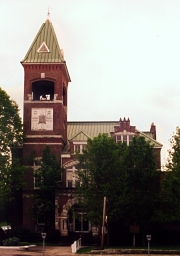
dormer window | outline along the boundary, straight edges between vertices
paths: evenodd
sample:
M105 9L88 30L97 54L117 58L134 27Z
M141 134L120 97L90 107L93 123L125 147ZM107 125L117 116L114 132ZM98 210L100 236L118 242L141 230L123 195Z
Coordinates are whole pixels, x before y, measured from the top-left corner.
M75 144L74 142L74 153L78 153L82 154L83 152L83 150L85 150L87 146L87 144L81 144L79 143Z
M132 134L119 134L117 135L116 136L116 143L121 142L123 142L127 144L128 146L132 140L132 139L134 135Z

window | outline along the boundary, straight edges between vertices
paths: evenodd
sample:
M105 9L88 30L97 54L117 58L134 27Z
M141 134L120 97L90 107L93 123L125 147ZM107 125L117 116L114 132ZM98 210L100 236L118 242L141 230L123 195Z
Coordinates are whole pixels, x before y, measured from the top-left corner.
M32 94L33 98L31 98L35 101L43 100L45 101L49 101L54 99L54 82L42 79L37 81L36 81L32 83Z
M133 137L133 135L129 135L129 142L131 142Z
M117 135L116 138L116 142L121 142L122 140L121 139L121 135Z
M67 186L68 188L72 188L72 181L67 181Z
M128 135L123 135L123 142L127 143Z
M122 135L118 134L120 135L116 135L116 143L121 142L123 142L127 144L128 146L130 142L131 142L134 135L130 134L120 134Z
M74 144L74 152L77 153L83 153L83 149L84 151L87 147L87 144L81 144L77 143L79 144Z
M39 187L39 183L41 182L41 178L38 174L38 170L40 167L41 161L41 157L36 157L34 160L33 166L34 168L34 189L38 189Z
M41 178L38 174L37 169L34 174L34 189L38 189L39 187L39 183L41 182Z
M44 231L45 219L44 217L38 217L37 219L36 232L43 232Z
M44 225L45 223L45 218L43 217L38 217L37 220L37 224L40 225Z
M86 150L87 146L87 144L82 144L82 151L85 150Z
M81 147L80 146L82 145L76 144L74 146L74 151L78 153L80 153Z
M80 186L80 182L81 181L77 180L75 182L75 187L79 187Z
M75 166L71 166L73 167L70 169L66 169L66 187L71 188L72 188L76 187L80 185L79 176L78 178L77 170Z

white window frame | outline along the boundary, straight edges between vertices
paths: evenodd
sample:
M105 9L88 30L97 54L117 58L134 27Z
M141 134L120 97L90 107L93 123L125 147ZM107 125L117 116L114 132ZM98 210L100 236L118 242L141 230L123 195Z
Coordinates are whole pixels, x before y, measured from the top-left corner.
M72 168L66 169L66 185L67 189L68 187L68 182L72 182L72 188L75 188L76 186L76 182L80 181L78 176L77 171L78 171L75 166L72 166ZM72 177L71 180L69 176L73 176ZM67 175L68 174L69 172L69 175Z
M38 189L40 188L36 186L36 184L37 182L36 183L37 177L36 179L35 175L37 171L40 167L39 162L40 162L42 158L40 157L36 157L34 160L33 166L34 172L34 189Z
M133 136L136 134L132 133L123 132L121 133L117 133L115 134L116 138L116 143L121 142L126 142L127 144L128 146L129 144L132 140L132 138L130 141L130 136L134 137ZM127 140L124 140L123 136L126 136ZM120 138L121 139L118 138L119 136Z
M76 142L72 143L74 144L74 153L78 152L78 153L82 154L84 149L86 149L87 145L87 142ZM76 149L76 147L79 147L79 150Z

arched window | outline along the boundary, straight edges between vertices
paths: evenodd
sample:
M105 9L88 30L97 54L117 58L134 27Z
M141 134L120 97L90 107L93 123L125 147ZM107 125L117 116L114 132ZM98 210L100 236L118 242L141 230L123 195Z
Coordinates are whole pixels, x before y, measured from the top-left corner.
M39 100L43 100L41 101L45 100L47 101L49 100L53 100L54 98L54 82L46 80L38 80L40 81L36 81L32 83L32 99L36 101Z

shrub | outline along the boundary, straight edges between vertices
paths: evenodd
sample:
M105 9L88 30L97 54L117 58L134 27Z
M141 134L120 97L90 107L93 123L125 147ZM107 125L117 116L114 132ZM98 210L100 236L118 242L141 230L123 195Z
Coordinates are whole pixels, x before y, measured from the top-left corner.
M5 238L6 240L6 235L5 231L1 228L0 229L0 245L2 245L2 242Z
M18 239L22 242L27 241L27 242L31 242L32 238L32 235L30 230L26 228L22 227L17 227L13 229L12 228L10 235L11 237L15 237L20 238Z
M3 245L6 246L18 246L20 244L20 240L16 237L11 237L11 238L4 240L3 241Z
M27 242L20 242L20 246L25 246L30 244Z
M55 244L59 243L60 238L60 234L59 230L50 230L52 231L48 231L46 236L46 240L48 243L52 243Z

